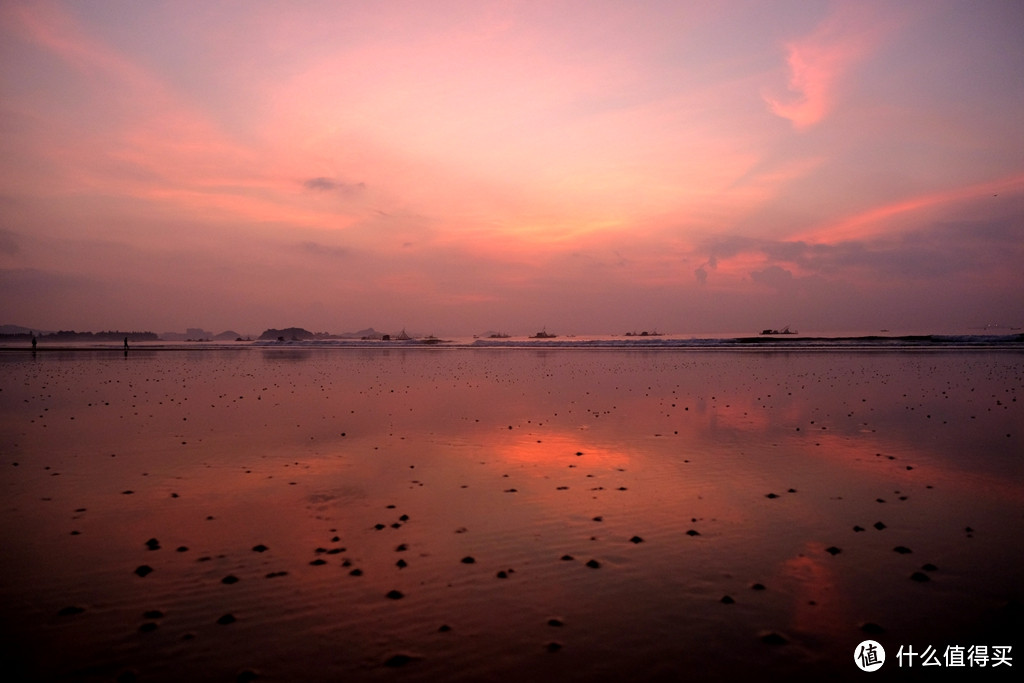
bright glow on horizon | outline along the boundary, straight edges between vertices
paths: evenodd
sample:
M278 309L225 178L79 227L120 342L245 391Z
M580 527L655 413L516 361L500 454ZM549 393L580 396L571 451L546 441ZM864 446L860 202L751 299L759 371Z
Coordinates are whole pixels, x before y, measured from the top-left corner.
M187 326L250 333L290 325L339 332L364 328L467 334L493 330L527 333L546 325L560 332L755 330L790 323L801 329L947 328L1024 321L1024 181L1023 72L1024 8L1017 3L907 2L528 2L246 3L139 3L110 0L95 3L11 2L0 5L0 199L4 207L0 229L0 322L42 328L183 330Z

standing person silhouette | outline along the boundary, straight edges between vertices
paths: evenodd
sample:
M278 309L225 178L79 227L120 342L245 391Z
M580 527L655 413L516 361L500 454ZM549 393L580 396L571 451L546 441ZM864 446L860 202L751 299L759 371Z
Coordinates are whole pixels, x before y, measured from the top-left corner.
M124 339L124 351L125 355L127 355L129 347L128 343L128 339L127 335Z

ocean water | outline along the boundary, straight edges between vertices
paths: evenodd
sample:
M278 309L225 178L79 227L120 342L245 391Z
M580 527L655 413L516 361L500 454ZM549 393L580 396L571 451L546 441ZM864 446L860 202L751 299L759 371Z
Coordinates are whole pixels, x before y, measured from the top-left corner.
M881 642L889 656L879 675L905 680L937 670L899 667L898 649L1005 647L1020 655L1024 516L1024 355L1012 340L949 340L849 347L640 345L521 346L556 340L508 340L496 349L468 340L431 345L299 344L190 346L50 349L0 352L0 548L3 667L21 680L642 680L852 679L866 675L854 665L854 650L865 638ZM988 665L985 677L1009 677L1014 667Z

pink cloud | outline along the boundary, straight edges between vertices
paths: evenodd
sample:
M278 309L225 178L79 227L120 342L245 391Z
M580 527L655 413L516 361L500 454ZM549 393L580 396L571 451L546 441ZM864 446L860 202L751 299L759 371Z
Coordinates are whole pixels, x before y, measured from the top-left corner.
M839 98L838 91L843 79L856 64L869 56L881 37L884 26L873 11L869 13L858 7L843 5L838 11L821 23L810 35L787 43L786 47L789 75L788 94L780 97L765 94L764 98L773 114L789 120L798 129L810 127L822 121L835 107Z

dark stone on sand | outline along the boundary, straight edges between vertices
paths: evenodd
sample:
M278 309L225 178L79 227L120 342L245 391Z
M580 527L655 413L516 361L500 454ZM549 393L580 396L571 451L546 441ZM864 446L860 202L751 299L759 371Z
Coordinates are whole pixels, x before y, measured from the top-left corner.
M509 493L513 493L517 492L517 489L513 488L509 488L511 489L507 489L503 492Z
M508 577L508 573L506 571L502 570L497 572L496 577L499 578L504 579Z
M879 625L873 622L864 622L860 628L862 632L870 634L879 635L885 633L885 629Z
M864 528L859 526L860 525L856 525L852 528L854 532L862 532L866 530Z
M558 652L563 648L562 644L554 641L553 641L546 644L545 649L550 653L554 653Z
M355 568L348 573L351 574L349 575L358 577L363 575L363 571L359 568Z
M275 578L288 575L288 571L277 571L275 572L271 572L265 575L265 578Z
M570 561L574 560L574 557L570 555L567 554L560 557L561 561Z
M261 553L267 551L268 547L267 546L262 544L258 544L252 548L253 551Z
M80 614L85 612L84 608L77 606L67 606L58 611L58 616L72 616Z
M688 535L692 537L695 536L699 536L700 534L699 532L693 529L689 529L686 533Z
M397 590L390 590L386 595L386 597L393 600L397 600L403 598L404 594Z
M318 558L310 562L310 565L315 566L319 566L327 564L326 560L323 560L322 558Z
M904 546L897 546L892 549L896 552L900 554L908 554L912 553L911 549Z
M931 563L927 563L923 565L922 565L921 569L924 571L928 571L930 572L939 570L937 566Z
M790 493L795 493L798 491L794 488L789 488L787 492Z
M149 550L156 550L160 549L159 541L155 538L151 538L145 542L145 544Z
M220 625L229 625L235 622L236 618L231 614L227 613L218 618L216 623Z
M462 558L461 562L465 564L472 564L476 562L475 558L471 556L467 556L463 558Z
M250 669L245 669L238 673L236 677L236 683L249 683L259 678L259 674L257 672Z
M402 568L404 568L409 565L407 563L404 559L400 559L396 562L396 566L401 569Z
M598 522L602 522L603 521L603 517L601 516L596 516L592 518L592 521Z
M398 545L395 550L397 552L403 552L407 550L408 548L407 544L403 543L403 544Z
M911 580L918 582L925 582L930 581L930 577L928 575L921 572L914 572L910 577Z
M886 526L883 522L879 521L873 525L876 530L883 530L887 527Z
M735 600L730 596L726 595L721 598L720 602L724 604L734 604Z
M825 551L834 556L842 552L841 549L835 546L828 547Z
M394 668L403 667L417 660L417 657L403 653L398 653L390 657L384 662L384 666Z
M164 613L159 610L150 610L143 613L143 618L148 619L159 619L163 617Z
M759 583L755 583L751 585L751 589L753 590L760 591L766 590L766 588L763 584Z
M761 635L761 642L770 645L784 645L789 642L787 638L775 632L769 632Z
M386 528L386 525L379 523L374 525L375 530L382 530Z
M221 583L226 584L224 585L229 585L237 583L240 579L236 576L232 575L228 575L221 579Z
M152 632L158 629L158 624L154 622L145 622L139 626L139 633L147 633Z
M153 572L153 568L147 565L141 565L135 569L135 573L140 577L144 577Z
M587 567L595 569L600 567L601 566L599 562L593 559L590 559L586 564Z
M549 626L556 627L560 627L564 626L564 622L557 618L550 618L547 623Z
M403 522L404 522L409 520L409 516L406 514L404 514L399 517L399 520Z
M773 493L769 493L765 495L765 497L770 499L774 499L779 497L777 494Z
M182 552L186 552L190 549L186 546L180 546L175 550L180 553Z
M644 539L636 535L629 539L631 543L638 544L644 542Z
M438 632L450 632L453 628L447 624L443 624L438 628Z

